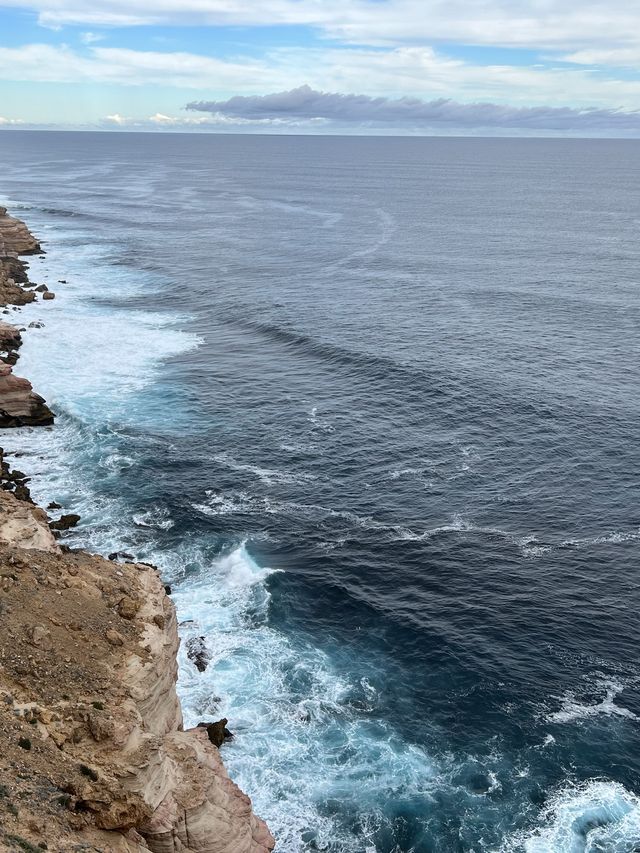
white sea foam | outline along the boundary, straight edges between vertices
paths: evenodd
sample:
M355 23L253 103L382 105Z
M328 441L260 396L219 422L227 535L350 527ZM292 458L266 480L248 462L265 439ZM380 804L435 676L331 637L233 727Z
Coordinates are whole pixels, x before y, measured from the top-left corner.
M75 266L62 266L59 248L54 244L44 260L37 258L31 259L31 278L37 281L58 277L66 277L66 285L50 284L56 293L56 299L45 304L37 302L23 307L19 315L25 325L34 320L44 319L45 326L26 336L20 352L19 372L29 377L35 387L55 410L56 405L79 417L101 423L106 415L112 420L141 420L145 410L137 405L137 394L155 379L163 361L198 345L198 337L175 327L182 318L143 310L129 311L107 310L99 300L106 290L111 298L132 296L135 289L131 282L132 276L103 263L96 249L73 249Z
M203 567L201 554L184 548L183 563L202 565L196 580L174 585L173 597L181 617L183 637L205 636L212 659L205 673L199 673L186 654L186 643L181 647L179 687L187 726L222 716L232 718L235 740L225 746L225 761L234 780L252 795L255 810L267 819L283 851L298 853L313 848L357 853L365 840L344 835L331 818L322 813L321 804L331 798L357 803L359 812L374 814L380 799L402 789L424 797L433 785L434 765L422 749L402 741L387 722L370 723L362 713L363 704L373 709L377 702L377 688L364 678L352 685L334 669L330 660L321 650L307 645L293 647L283 633L273 630L266 619L271 596L265 583L273 572L257 565L243 545ZM359 698L358 712L351 708L350 697L355 690ZM167 573L177 570L175 552L166 566Z
M312 518L319 520L333 518L344 521L352 528L377 531L387 534L391 540L413 542L424 542L442 535L460 533L472 535L484 535L502 538L525 550L535 538L528 536L522 536L494 527L479 526L465 519L459 514L454 514L450 523L420 530L401 524L380 521L370 516L364 516L348 510L337 510L321 505L278 500L264 495L256 495L244 490L233 490L224 493L209 489L206 493L206 500L192 504L193 508L202 513L211 517L233 514L259 514L284 515L299 518Z
M414 467L409 466L391 471L388 478L394 481L403 477L422 476L425 471L425 467Z
M312 430L316 430L321 432L330 433L334 432L335 428L327 418L318 414L318 406L313 406L309 412L307 420L311 424Z
M594 780L578 785L564 787L551 797L539 817L539 825L530 831L518 833L506 841L500 849L501 853L632 853L640 844L640 798L618 783Z
M135 524L141 527L149 527L167 530L173 527L175 523L170 517L167 508L155 507L143 513L133 514L133 520Z
M611 531L601 535L568 538L555 543L540 543L535 536L531 537L523 548L523 555L531 557L535 557L559 550L569 550L574 549L579 550L586 549L605 544L620 544L640 540L640 529L623 531Z
M568 723L585 720L602 715L622 717L636 721L640 718L628 709L614 702L615 698L623 691L625 686L621 681L613 680L605 680L596 685L605 691L605 696L600 702L586 703L578 700L574 692L570 692L561 698L561 709L549 714L545 717L549 722L558 723Z
M246 472L254 475L267 485L301 483L317 480L318 476L305 472L289 472L266 468L237 460L225 453L221 453L214 456L215 461L224 466L237 471Z
M412 462L393 469L382 478L388 480L412 479L422 483L426 486L431 486L434 481L443 479L447 481L455 480L473 471L473 464L480 457L474 445L456 446L450 450L441 458L420 460L418 464Z

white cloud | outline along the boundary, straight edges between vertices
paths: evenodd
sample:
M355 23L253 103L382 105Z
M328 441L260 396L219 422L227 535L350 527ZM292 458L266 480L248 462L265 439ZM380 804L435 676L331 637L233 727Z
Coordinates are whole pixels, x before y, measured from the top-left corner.
M158 112L146 119L149 123L162 127L181 127L200 126L215 123L215 119L210 116L188 117L181 117L171 116Z
M454 97L459 100L480 100L527 105L544 104L635 108L640 100L640 80L618 80L581 66L557 68L535 66L479 65L449 58L428 47L402 47L391 50L354 48L296 49L274 51L260 60L240 57L226 60L184 52L138 51L123 48L91 47L87 55L65 46L32 44L16 48L0 48L0 79L42 82L96 82L129 86L149 84L202 91L219 98L231 93L258 94L294 88L308 82L313 88L371 95L412 96L425 98Z
M487 99L505 103L624 107L631 109L637 107L640 97L640 80L622 80L582 67L569 68L538 65L525 66L500 64L482 65L449 58L428 47L402 47L391 50L379 50L360 48L280 52L279 59L290 72L284 88L291 88L292 84L307 82L315 88L351 92L363 92L369 95L411 95L423 97L453 97L464 100ZM255 93L263 93L266 87L260 87Z
M638 46L614 49L587 49L564 55L560 58L566 62L582 65L597 66L622 67L637 69L640 67L640 44Z
M25 123L20 119L12 119L0 116L0 127L21 125Z
M105 38L104 34L97 33L91 32L85 32L81 34L80 38L83 43L89 45L100 41Z
M636 5L625 0L453 0L302 0L141 0L22 0L3 0L5 5L35 9L44 25L51 26L73 23L91 26L134 25L168 23L180 26L197 24L232 25L310 25L335 38L357 44L389 44L454 41L470 44L512 46L564 50L576 50L605 45L610 48L640 45L640 14Z
M191 53L142 51L119 48L93 47L86 56L65 45L30 44L17 48L0 47L0 79L42 82L100 82L126 85L157 84L187 88L200 88L215 87L217 91L233 88L242 91L261 79L268 85L278 85L283 75L261 62L250 60L226 61Z
M108 128L133 129L142 131L147 130L178 130L263 130L283 128L308 128L316 125L320 122L305 119L299 120L294 116L286 118L271 117L255 118L244 118L240 116L226 115L222 113L178 116L157 112L146 118L125 117L118 113L106 116L98 124L103 127Z

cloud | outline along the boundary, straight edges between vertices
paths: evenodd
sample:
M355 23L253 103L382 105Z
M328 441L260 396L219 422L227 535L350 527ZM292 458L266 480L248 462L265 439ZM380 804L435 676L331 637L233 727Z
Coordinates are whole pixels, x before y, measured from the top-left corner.
M325 120L339 124L375 126L394 126L398 128L503 129L514 129L526 131L640 132L640 111L599 108L582 109L544 106L520 107L491 103L462 103L443 98L428 101L406 97L399 98L375 97L359 94L343 94L318 91L305 85L295 89L262 96L235 96L224 101L200 101L187 104L187 109L238 119L251 120L277 119L284 120Z
M107 115L104 120L106 122L119 126L123 126L130 123L131 119L126 118L117 113L111 115Z
M174 127L183 127L200 126L210 124L215 124L216 120L210 116L192 117L172 116L157 112L146 120L153 125L167 128Z
M634 47L611 49L587 49L564 55L561 57L562 61L581 65L619 67L624 67L636 69L640 66L640 45Z
M444 56L430 47L404 47L388 50L354 48L278 49L259 59L239 56L223 59L186 52L149 51L93 46L84 51L76 51L66 45L28 44L17 47L0 47L0 80L83 83L88 82L134 86L156 84L160 86L207 91L217 99L230 94L263 94L308 83L315 89L390 96L409 95L427 100L439 97L530 105L625 107L632 110L640 101L640 79L616 79L579 65L562 68L506 65L482 65Z
M335 39L359 45L382 44L391 45L458 41L467 44L495 45L567 50L577 50L589 47L622 47L640 44L640 23L637 8L626 0L497 0L303 0L149 0L30 0L3 0L3 5L36 10L42 24L48 26L79 24L92 27L154 24L236 26L310 25Z
M5 127L10 126L21 125L25 122L20 119L12 119L0 116L0 127Z
M0 47L0 79L45 83L89 83L123 87L156 86L163 97L172 90L183 90L182 101L193 100L196 112L212 114L220 108L212 122L218 126L260 122L265 125L299 127L312 121L349 127L372 125L411 128L423 133L425 127L475 127L481 117L485 127L571 130L622 133L635 133L635 111L640 103L640 79L605 74L579 62L564 66L480 64L446 56L429 46L408 46L386 49L346 47L282 48L271 50L261 58L237 56L224 59L181 51L145 51L96 45L76 50L68 45L29 44L15 47ZM195 116L175 117L176 91L163 101L147 99L146 117L159 107L157 119L139 117L135 120L159 127L196 125ZM243 117L232 95L247 95L247 102L239 102L243 109L255 101L266 114ZM116 101L117 107L130 114L134 98ZM299 102L297 108L283 106L287 100ZM90 120L101 121L99 112Z
M121 48L91 47L87 54L77 52L65 45L30 44L15 48L0 47L0 79L41 82L91 82L114 83L129 86L143 85L150 83L183 88L229 87L241 90L249 81L263 79L279 85L283 76L260 61L250 59L230 61L184 52L139 51Z
M403 94L429 99L436 97L455 97L461 100L481 100L516 103L521 105L596 106L636 108L640 100L640 79L623 80L583 67L538 65L479 64L449 57L429 46L411 46L388 50L357 48L328 48L324 50L297 50L279 51L278 59L288 76L289 85L305 82L318 89L364 93L372 96L379 95L397 96ZM265 89L261 86L253 90L263 94Z
M89 45L100 41L104 39L106 35L92 32L85 32L80 34L80 38L83 43Z

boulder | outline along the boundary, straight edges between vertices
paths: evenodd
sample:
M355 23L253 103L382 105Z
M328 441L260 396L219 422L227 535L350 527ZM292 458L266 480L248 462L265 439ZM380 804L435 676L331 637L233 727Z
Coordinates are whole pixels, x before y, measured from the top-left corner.
M200 722L197 727L206 729L210 742L219 749L225 741L233 738L233 735L227 728L228 719L224 718L212 723Z
M78 514L70 513L61 516L58 520L52 521L48 524L51 530L62 531L70 529L78 524L81 518Z
M200 673L205 671L211 659L211 654L206 645L206 640L204 636L196 636L188 639L186 643L187 656L194 664Z

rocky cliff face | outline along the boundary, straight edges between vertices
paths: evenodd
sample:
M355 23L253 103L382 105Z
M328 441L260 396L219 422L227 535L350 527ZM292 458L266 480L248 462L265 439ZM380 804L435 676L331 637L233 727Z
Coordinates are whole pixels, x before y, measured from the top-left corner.
M35 393L29 381L13 374L13 366L17 360L19 348L22 342L19 329L5 322L0 322L0 427L17 427L27 425L45 425L53 423L54 416L41 396ZM20 285L28 284L27 264L17 256L40 252L41 248L24 223L8 215L5 208L0 207L0 305L10 305L19 306L35 300L36 292Z
M268 853L275 844L265 824L253 814L250 801L227 776L218 750L210 741L205 728L183 731L180 706L176 693L178 635L174 608L156 571L150 566L118 563L81 552L64 553L50 531L44 511L5 492L0 496L0 849L35 849L44 841L52 851L86 850L168 853Z
M0 233L3 235L0 238L0 254L11 253L18 255L39 254L42 250L40 245L36 238L32 235L27 226L24 222L9 215L6 208L0 206Z
M156 570L148 565L116 562L66 548L55 538L78 518L69 514L52 523L44 510L32 504L25 475L11 469L0 449L0 851L29 851L135 853L268 853L275 844L264 822L253 814L249 798L230 780L206 727L185 731L176 690L178 637L175 610ZM0 323L0 404L0 426L51 423L52 415L27 382L12 375L9 360L22 341L17 328ZM17 287L15 259L6 252L35 252L41 249L24 225L0 210L0 301Z

